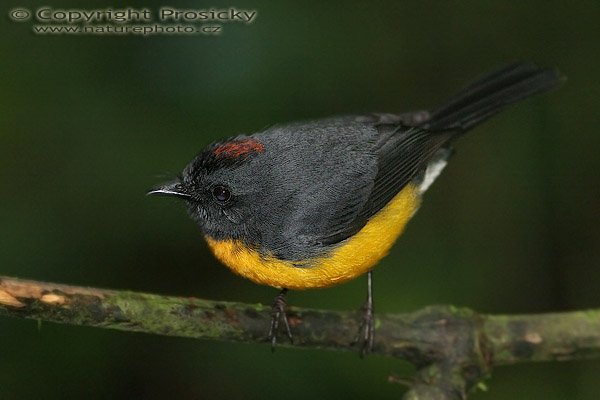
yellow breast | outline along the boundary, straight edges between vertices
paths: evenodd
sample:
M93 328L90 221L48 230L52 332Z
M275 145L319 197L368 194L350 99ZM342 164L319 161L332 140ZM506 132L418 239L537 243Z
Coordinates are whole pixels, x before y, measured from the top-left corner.
M249 248L239 241L231 240L216 240L206 237L208 244L216 258L235 272L257 283L279 288L298 290L332 286L352 279L368 271L387 254L395 241L402 232L405 226L419 206L420 196L416 186L409 184L392 199L389 203L370 219L358 233L347 239L327 255L311 261L310 267L298 267L287 261L280 260L274 257L261 255L255 250Z

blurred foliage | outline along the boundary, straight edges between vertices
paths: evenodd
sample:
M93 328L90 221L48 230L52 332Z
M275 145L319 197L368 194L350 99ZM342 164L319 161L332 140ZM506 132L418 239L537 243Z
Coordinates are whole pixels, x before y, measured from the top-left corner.
M0 77L0 274L42 280L247 302L270 302L276 291L236 277L210 257L199 231L178 202L144 197L146 189L179 172L198 150L216 138L259 130L274 123L339 114L377 111L398 112L435 106L472 78L502 63L523 59L560 68L569 79L562 88L511 108L461 140L450 166L427 194L424 205L390 255L378 267L374 276L377 312L405 312L433 303L452 303L485 312L522 313L597 307L600 303L600 202L598 112L600 56L598 49L600 4L596 2L499 1L323 2L212 1L209 6L254 9L259 13L253 25L225 24L221 37L185 36L42 36L31 33L32 22L16 23L5 17L11 7L73 7L75 3L57 0L3 5L0 42L2 73ZM410 375L411 366L375 356L361 361L356 354L281 349L272 355L267 346L204 342L45 324L39 330L33 321L0 319L0 399L128 398L215 399L398 398L402 389L385 382L388 374ZM527 365L495 369L489 392L475 394L472 399L596 399L599 388L600 361L583 363ZM364 278L332 289L290 293L291 305L339 309L359 308L365 296ZM174 1L128 2L131 7L205 8L209 3ZM116 6L102 1L88 1L85 8Z

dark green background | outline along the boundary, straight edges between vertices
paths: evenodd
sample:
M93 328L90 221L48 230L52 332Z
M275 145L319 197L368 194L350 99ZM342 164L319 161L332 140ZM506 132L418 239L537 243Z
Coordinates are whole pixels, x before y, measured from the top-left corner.
M32 22L15 23L6 16L10 7L75 7L77 2L56 1L3 3L0 41L0 275L203 298L268 303L276 292L233 275L210 256L198 230L177 201L144 197L146 189L179 172L198 150L216 138L259 130L276 122L372 111L398 112L435 106L474 77L505 62L524 59L560 68L569 79L563 87L506 111L457 143L457 154L446 171L427 194L424 205L394 249L375 271L377 312L408 312L433 303L449 303L491 313L523 313L579 309L600 305L600 167L598 126L600 9L598 2L354 2L155 2L127 3L136 8L234 6L259 11L253 25L225 24L221 37L42 36L31 33ZM356 354L282 349L272 355L267 346L198 341L52 324L4 318L0 320L0 399L126 398L239 399L399 398L402 388L386 383L387 375L410 375L409 364L376 356L361 360ZM494 370L489 392L475 394L472 399L596 399L600 390L600 361L508 366ZM290 293L292 305L353 310L363 303L365 278L332 289ZM116 6L112 3L94 1L85 8Z

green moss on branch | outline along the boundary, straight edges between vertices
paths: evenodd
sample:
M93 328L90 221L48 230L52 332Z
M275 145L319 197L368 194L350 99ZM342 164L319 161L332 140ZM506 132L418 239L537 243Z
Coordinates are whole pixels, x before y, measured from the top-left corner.
M535 361L561 361L600 357L600 310L533 315L483 315L468 309L445 306L432 306L409 314L377 315L377 326L374 353L407 360L417 366L418 372L411 389L405 394L405 399L464 399L468 391L489 374L492 366ZM0 277L0 315L70 324L171 336L254 343L265 342L270 319L270 308L259 304L246 304L81 287ZM295 336L294 347L306 347L336 350L355 350L352 343L361 322L360 313L290 308L289 319ZM292 346L284 341L281 346Z

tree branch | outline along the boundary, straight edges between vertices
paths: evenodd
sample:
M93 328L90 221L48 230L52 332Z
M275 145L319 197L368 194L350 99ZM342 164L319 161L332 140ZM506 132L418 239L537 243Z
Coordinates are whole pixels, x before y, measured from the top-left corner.
M447 306L431 306L410 314L376 315L376 333L374 353L408 360L419 369L404 398L412 400L465 399L467 392L488 375L492 366L535 361L561 361L600 357L600 310L581 311L534 315L482 315L468 309ZM0 277L0 315L35 319L62 323L173 336L243 342L265 342L270 319L270 308L259 304L246 304L81 287ZM289 320L295 336L294 346L338 350L355 350L351 345L361 322L360 313L304 309L291 307L289 311ZM292 346L283 340L280 346Z

